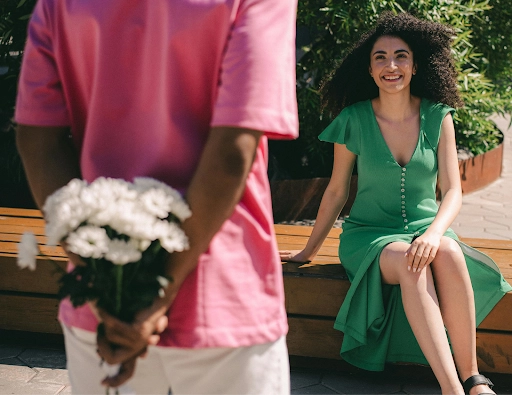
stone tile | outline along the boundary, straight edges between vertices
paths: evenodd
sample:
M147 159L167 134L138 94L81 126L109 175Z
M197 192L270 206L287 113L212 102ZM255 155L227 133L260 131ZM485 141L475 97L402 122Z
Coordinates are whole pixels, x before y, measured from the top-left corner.
M37 374L29 381L34 382L56 384L60 384L64 386L70 386L67 370L65 369L58 369L38 368L34 368Z
M411 381L404 383L402 388L405 393L412 395L441 395L441 390L437 382L434 383L422 381L411 380Z
M65 352L61 350L45 349L27 349L21 355L20 353L19 359L26 363L28 366L41 368L60 369L65 369L66 365L66 361Z
M475 205L470 209L469 213L472 215L479 216L485 216L483 217L490 216L502 216L502 213L486 208L482 205L483 206L477 205ZM468 212L462 210L461 208L461 212L466 213ZM467 210L467 206L463 208Z
M479 228L473 228L465 226L461 226L456 232L455 230L456 234L460 237L467 238L483 238L488 237L488 235L483 229Z
M401 391L401 385L399 381L386 379L384 375L379 373L375 374L371 372L365 372L364 374L356 375L343 375L339 373L326 373L322 379L322 384L334 390L344 394L387 394L396 393Z
M297 389L314 385L321 383L322 372L308 369L292 369L290 373L291 385L291 389Z
M482 215L477 215L470 213L461 213L455 218L454 223L456 223L463 224L467 226L480 224L479 223L483 220L484 220L484 216Z
M311 386L297 389L291 391L291 394L316 394L321 395L326 394L337 394L339 393L320 384L315 385Z
M0 376L2 379L0 383L8 383L27 382L35 376L38 373L31 368L26 366L6 365L0 364Z
M486 237L490 239L491 239L512 240L512 230L504 230L493 228L488 228L490 229L486 229Z
M23 351L23 347L13 347L5 345L0 345L0 361L3 359L16 357Z
M71 395L72 393L71 386L68 386L64 387L59 393L58 391L58 395Z
M58 384L35 383L29 382L28 383L22 382L4 382L3 379L0 383L0 394L23 395L53 395L59 393L63 388L63 386Z
M488 217L486 218L486 222L500 225L501 226L499 227L504 226L508 229L511 229L512 222L510 218L502 216L503 217Z

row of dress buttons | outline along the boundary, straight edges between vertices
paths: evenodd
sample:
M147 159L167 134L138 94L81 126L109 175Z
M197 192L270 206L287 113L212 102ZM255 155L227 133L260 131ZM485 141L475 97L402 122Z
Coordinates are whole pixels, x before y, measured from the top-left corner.
M408 221L406 212L405 199L405 182L406 170L408 170L404 167L402 167L401 180L401 208L404 225L404 230L407 231L408 229Z

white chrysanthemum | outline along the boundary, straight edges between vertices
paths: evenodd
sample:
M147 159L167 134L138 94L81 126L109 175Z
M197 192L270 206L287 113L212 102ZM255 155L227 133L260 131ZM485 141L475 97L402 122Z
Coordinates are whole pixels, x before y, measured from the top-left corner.
M170 253L177 251L179 252L189 248L188 239L182 229L174 223L167 223L165 227L165 234L164 234L158 238L163 248Z
M104 201L129 200L135 200L137 196L137 192L130 183L124 180L111 178L99 177L90 184L89 189L91 193L95 195L97 199Z
M166 188L172 189L166 184L158 180L148 177L135 177L133 181L133 185L136 190L140 193L144 192L151 189L168 189Z
M119 239L114 239L110 241L108 251L105 256L106 259L115 264L119 265L123 265L132 262L136 262L142 258L142 254L138 247L137 243L132 240L127 242Z
M37 241L35 235L31 232L25 232L22 236L21 240L18 246L18 256L17 263L20 268L28 268L32 271L36 269L36 257L39 252Z
M164 190L160 189L150 189L140 194L139 199L142 207L150 214L162 219L167 218L172 208L173 198L167 194Z
M187 203L180 196L180 200L174 200L171 208L170 211L171 212L182 222L191 216L191 211Z
M141 209L136 202L119 202L114 209L115 211L109 225L120 234L126 235L132 238L141 239L154 240L157 238L154 227L157 220L154 216Z
M151 178L141 177L134 178L134 187L141 195L141 199L147 210L148 210L156 215L160 218L166 218L168 213L172 213L181 221L183 221L192 215L188 205L178 191L159 181ZM166 211L165 215L162 211Z
M137 240L138 244L138 249L142 252L146 251L148 249L152 242L152 240Z
M91 257L96 259L101 258L106 254L109 248L110 240L105 230L105 229L92 226L82 226L75 231L69 234L66 240L69 250L83 258L89 258Z
M48 197L43 207L43 211L47 220L46 231L49 245L57 245L67 234L75 229L82 223L86 221L91 212L89 207L83 203L80 197L81 194L88 185L85 181L77 179L73 179L65 186L61 188Z

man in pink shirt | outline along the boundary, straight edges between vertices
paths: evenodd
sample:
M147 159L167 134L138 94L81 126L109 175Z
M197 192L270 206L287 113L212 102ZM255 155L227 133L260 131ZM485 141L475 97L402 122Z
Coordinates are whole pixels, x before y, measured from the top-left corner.
M35 200L41 207L46 197L75 177L91 181L101 176L131 179L137 176L153 177L183 191L194 215L182 225L190 240L191 249L171 255L166 272L176 280L167 288L165 297L140 314L132 325L103 315L104 330L95 342L98 322L88 307L74 309L67 300L61 303L59 315L65 335L69 374L74 393L102 393L102 372L97 350L108 363L122 363L118 376L104 380L103 385L118 386L135 373L121 390L133 389L140 393L197 393L289 393L288 362L284 337L287 330L280 262L275 241L267 170L267 138L296 138L298 129L295 89L295 22L296 0L39 0L32 16L22 69L15 117L18 124L17 142ZM136 358L148 349L146 359Z

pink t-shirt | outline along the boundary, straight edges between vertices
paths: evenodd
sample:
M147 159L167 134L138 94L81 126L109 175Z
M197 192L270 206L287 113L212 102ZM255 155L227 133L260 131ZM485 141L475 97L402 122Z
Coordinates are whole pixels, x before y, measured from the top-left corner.
M274 236L270 194L267 176L267 138L295 138L299 132L295 94L295 24L296 0L162 0L140 1L118 0L40 0L36 6L30 25L20 80L15 119L20 124L44 126L69 126L79 154L83 178L90 181L100 176L117 177L129 180L136 176L155 177L184 192L194 173L211 126L239 126L264 132L242 199L201 258L197 269L187 278L170 310L169 326L162 338L161 345L184 347L240 347L273 341L287 332L281 268ZM95 332L97 322L87 307L73 309L68 301L62 301L58 318L66 324Z

